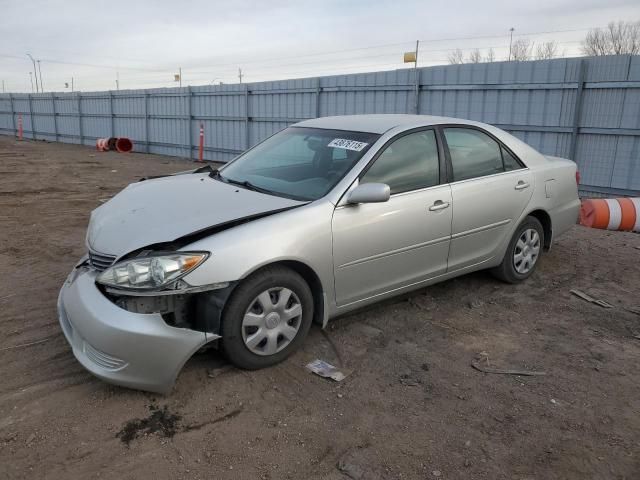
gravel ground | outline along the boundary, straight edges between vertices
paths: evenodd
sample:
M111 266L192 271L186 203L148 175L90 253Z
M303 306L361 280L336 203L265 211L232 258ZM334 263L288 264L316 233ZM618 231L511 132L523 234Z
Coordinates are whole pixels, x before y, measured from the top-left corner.
M631 479L640 477L640 316L628 310L640 306L640 235L573 228L545 255L535 274L524 285L505 285L482 272L439 284L333 321L325 332L314 326L304 348L281 365L250 373L229 367L215 350L195 355L186 365L171 395L160 396L107 385L87 374L74 358L59 327L55 309L58 290L77 259L84 253L84 236L90 210L140 176L162 174L191 168L186 160L152 155L100 153L86 147L0 138L0 474L0 478L74 478L361 479L506 479L599 478ZM351 373L339 384L310 374L303 365L320 357ZM470 366L476 357L490 367L544 371L544 376L521 376L481 373ZM607 310L568 293L577 288L614 305Z

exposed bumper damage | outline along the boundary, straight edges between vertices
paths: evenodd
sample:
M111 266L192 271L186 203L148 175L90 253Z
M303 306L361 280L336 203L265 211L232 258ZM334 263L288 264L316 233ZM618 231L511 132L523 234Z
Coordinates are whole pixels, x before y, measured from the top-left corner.
M224 305L224 293L201 294L203 301L175 296L158 297L123 297L119 299L109 298L99 290L95 282L97 272L80 265L69 275L60 292L58 302L58 311L61 327L79 362L94 375L108 382L127 387L162 393L170 391L181 368L190 357L207 343L220 338L216 333L221 309L210 309L217 304ZM189 319L202 316L191 316L192 310L209 309L208 325L187 323Z

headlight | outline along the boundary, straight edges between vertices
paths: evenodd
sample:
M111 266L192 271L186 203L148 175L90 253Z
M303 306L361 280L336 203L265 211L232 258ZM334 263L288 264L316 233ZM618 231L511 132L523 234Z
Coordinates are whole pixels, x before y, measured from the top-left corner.
M208 253L196 252L192 253L179 253L135 258L117 264L107 269L98 276L96 281L101 284L112 287L125 289L148 290L160 289L174 282L196 268L208 257Z

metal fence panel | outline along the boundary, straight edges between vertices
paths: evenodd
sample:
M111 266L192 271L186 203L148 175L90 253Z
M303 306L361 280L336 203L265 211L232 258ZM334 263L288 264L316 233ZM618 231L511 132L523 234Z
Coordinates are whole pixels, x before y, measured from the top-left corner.
M415 113L459 117L490 123L505 129L543 153L576 159L581 171L583 191L599 194L640 194L640 56L612 56L608 57L560 59L529 62L504 62L442 66L412 69L242 84L78 93L0 94L0 134L15 135L21 117L25 137L91 145L100 137L127 136L134 141L136 151L194 158L197 154L200 125L205 129L204 158L212 160L228 161L244 150L291 124L304 119L332 115L379 113Z

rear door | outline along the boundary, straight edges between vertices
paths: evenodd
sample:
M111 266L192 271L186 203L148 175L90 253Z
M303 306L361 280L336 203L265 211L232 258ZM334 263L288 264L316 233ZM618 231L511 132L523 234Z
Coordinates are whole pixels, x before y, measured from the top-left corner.
M434 129L424 129L405 134L395 139L385 147L369 168L360 176L359 183L384 183L390 186L391 196L388 202L337 206L332 222L336 297L337 305L342 306L416 283L446 271L451 225L451 193L449 185L440 183L440 149Z
M445 126L442 130L451 172L451 187L453 203L452 234L447 271L453 271L487 261L495 255L499 246L514 227L513 223L517 221L531 198L533 190L533 175L508 149L485 131L475 127Z

